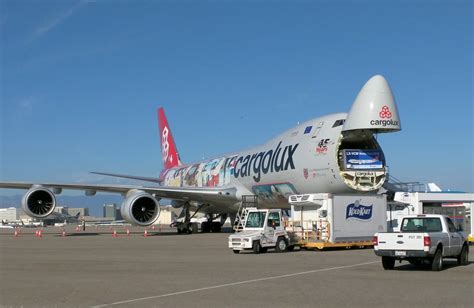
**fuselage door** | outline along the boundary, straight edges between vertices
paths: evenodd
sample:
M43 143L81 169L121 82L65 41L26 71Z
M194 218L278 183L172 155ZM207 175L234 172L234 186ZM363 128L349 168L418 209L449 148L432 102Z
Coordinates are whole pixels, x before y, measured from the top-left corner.
M312 136L312 138L317 138L324 124L324 121L320 121L322 122L319 122Z

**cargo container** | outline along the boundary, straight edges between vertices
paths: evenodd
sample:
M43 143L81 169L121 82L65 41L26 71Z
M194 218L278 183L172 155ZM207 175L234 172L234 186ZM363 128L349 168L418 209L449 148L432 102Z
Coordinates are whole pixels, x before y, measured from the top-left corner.
M296 233L301 239L301 246L307 248L350 247L357 246L361 247L372 246L372 237L377 232L385 232L387 229L387 204L385 195L337 195L325 193L319 194L292 195L288 198L291 205L291 217L288 221L287 230Z

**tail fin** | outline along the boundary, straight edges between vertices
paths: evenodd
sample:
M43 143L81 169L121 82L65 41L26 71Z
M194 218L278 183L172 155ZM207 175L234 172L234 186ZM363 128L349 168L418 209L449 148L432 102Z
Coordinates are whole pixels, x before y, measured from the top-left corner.
M158 115L159 131L160 135L162 156L164 167L165 169L169 169L181 165L178 152L167 121L164 110L161 106L158 110Z

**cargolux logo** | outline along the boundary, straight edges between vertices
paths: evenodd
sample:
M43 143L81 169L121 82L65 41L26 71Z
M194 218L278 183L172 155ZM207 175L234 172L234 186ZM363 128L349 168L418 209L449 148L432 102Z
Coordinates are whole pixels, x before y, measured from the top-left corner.
M164 162L166 162L168 158L169 152L169 144L168 139L169 131L167 127L166 126L163 128L162 135L162 157Z
M235 178L251 176L252 174L255 182L259 182L261 178L262 173L264 174L276 172L285 171L289 169L294 170L295 168L293 157L299 144L292 145L288 145L283 148L281 147L282 141L280 141L275 149L270 150L245 156L241 156L235 161L234 176Z
M367 206L361 205L357 202L348 205L346 211L346 219L351 219L351 218L363 220L368 220L372 218L372 213L373 205Z
M379 113L379 117L385 120L372 120L371 119L370 124L374 126L384 126L382 127L391 126L397 126L399 125L399 121L392 119L392 114L388 106L384 105Z
M392 117L392 113L390 112L389 107L385 105L386 106L383 106L381 111L379 113L380 118L384 119L385 118L389 119L390 118Z

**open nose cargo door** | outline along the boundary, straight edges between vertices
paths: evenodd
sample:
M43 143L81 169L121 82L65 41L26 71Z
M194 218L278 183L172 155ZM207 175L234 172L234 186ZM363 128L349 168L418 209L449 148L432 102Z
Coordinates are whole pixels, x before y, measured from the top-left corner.
M340 174L347 185L355 190L362 191L373 191L378 189L384 184L387 175L387 171L384 154L374 135L378 133L383 133L396 132L401 130L401 125L396 104L391 90L387 82L383 76L377 75L366 82L357 96L345 121L338 144L338 159Z

